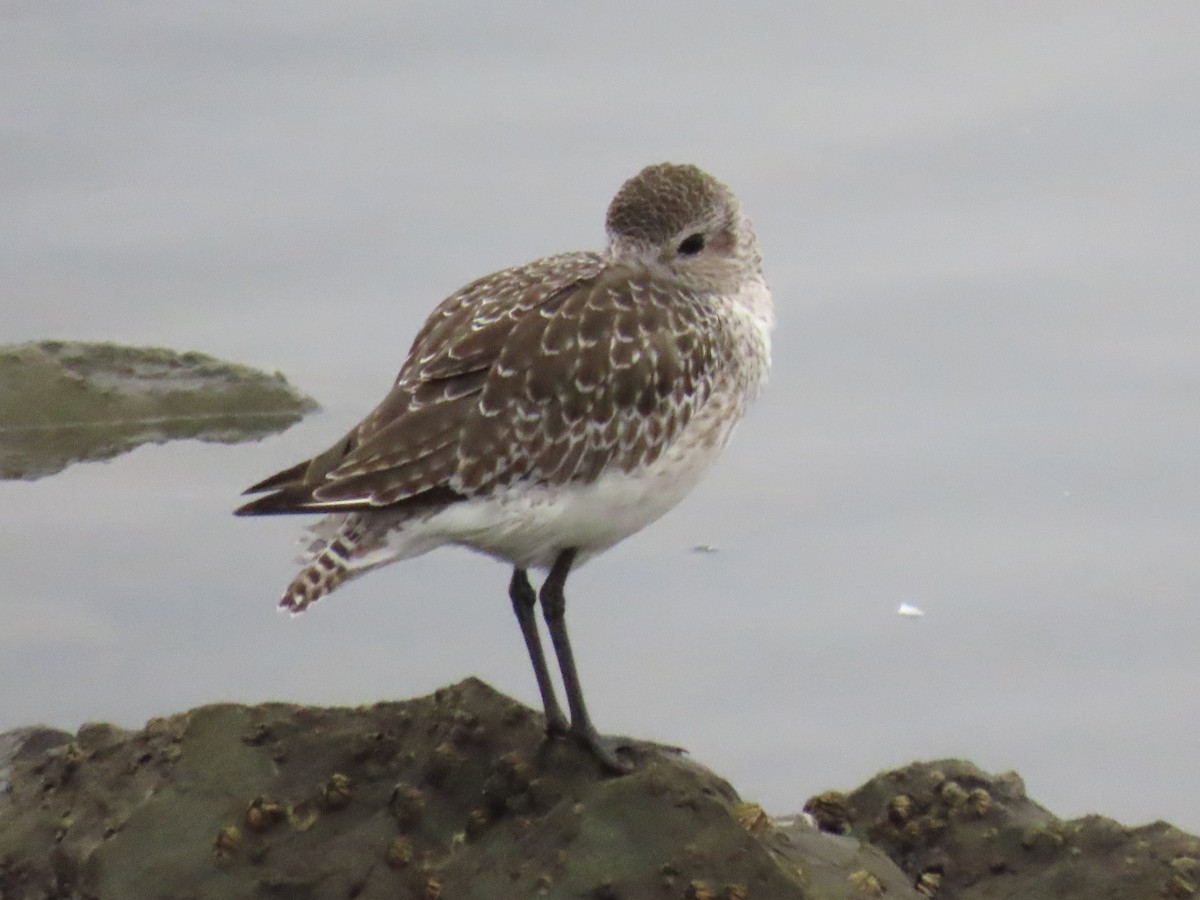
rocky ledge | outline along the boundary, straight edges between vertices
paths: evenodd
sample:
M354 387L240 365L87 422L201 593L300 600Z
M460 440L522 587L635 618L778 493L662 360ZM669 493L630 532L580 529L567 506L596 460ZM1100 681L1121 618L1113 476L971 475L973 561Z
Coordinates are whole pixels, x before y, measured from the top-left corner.
M416 898L430 900L533 898L764 900L863 898L1073 898L1190 897L1196 893L1200 841L1163 823L1132 830L1098 816L1065 823L1027 799L1016 775L989 776L964 761L917 764L880 775L852 793L825 792L806 803L806 815L772 819L718 776L671 748L637 744L638 767L630 776L608 777L569 742L543 740L541 716L472 678L424 698L351 709L283 705L209 705L128 731L96 723L74 734L32 727L0 736L0 899L116 898Z

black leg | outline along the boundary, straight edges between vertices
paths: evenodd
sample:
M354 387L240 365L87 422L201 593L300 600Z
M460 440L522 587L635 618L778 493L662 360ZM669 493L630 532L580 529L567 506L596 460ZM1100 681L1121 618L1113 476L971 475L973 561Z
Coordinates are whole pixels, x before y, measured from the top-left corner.
M537 597L524 569L514 568L509 588L509 594L533 667L544 708L546 732L550 735L566 735L569 730L568 723L558 704L543 652L534 612Z
M576 556L576 549L567 549L560 553L542 586L540 596L543 613L559 663L571 715L570 734L590 751L604 767L614 772L627 772L630 768L599 735L590 719L584 700L565 623L565 582Z

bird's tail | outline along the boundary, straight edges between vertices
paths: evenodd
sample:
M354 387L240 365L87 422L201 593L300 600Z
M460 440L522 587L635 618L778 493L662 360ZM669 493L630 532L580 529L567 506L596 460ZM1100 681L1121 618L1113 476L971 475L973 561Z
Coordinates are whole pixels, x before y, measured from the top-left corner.
M303 567L286 589L279 602L279 606L297 614L348 580L395 559L400 555L385 540L386 534L381 529L369 527L363 515L355 512L327 515L309 529L311 537L308 548L298 561Z

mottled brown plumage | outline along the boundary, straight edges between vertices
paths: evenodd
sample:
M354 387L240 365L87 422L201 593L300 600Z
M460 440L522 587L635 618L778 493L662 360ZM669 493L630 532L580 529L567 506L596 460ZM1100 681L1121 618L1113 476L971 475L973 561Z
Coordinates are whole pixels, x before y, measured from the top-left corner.
M541 597L571 701L572 730L611 767L617 760L601 748L583 706L561 616L563 584L571 567L641 528L678 502L713 460L767 375L772 312L753 232L729 189L693 166L662 165L649 167L624 184L608 208L606 253L566 253L495 273L466 286L438 305L418 334L389 394L364 420L325 452L257 483L246 492L265 494L239 508L238 514L329 512L316 527L304 568L285 593L280 605L299 611L352 576L445 543L462 543L513 563L511 595L537 673L550 731L564 730L528 609L527 567L551 569Z

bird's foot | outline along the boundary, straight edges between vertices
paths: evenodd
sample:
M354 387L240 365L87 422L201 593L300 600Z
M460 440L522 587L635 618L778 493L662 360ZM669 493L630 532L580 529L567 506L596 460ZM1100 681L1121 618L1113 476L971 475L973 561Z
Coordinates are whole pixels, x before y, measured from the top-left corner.
M600 735L590 724L583 727L572 727L567 736L590 753L606 772L617 775L629 774L635 767L635 747L632 739L621 736L610 736Z
M630 774L650 755L657 754L672 756L681 756L687 753L686 748L619 735L601 735L590 724L582 727L568 726L564 720L559 731L551 731L549 725L546 730L547 741L566 740L585 751L601 766L605 773L615 775Z
M571 731L569 723L567 719L555 704L555 706L544 709L545 731L548 738L557 738L566 737Z

